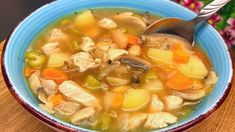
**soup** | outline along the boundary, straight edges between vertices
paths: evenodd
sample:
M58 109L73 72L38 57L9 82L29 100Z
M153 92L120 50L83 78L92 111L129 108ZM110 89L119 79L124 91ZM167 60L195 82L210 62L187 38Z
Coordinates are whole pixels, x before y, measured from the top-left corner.
M51 25L43 31L40 34L32 43L28 49L25 56L25 64L24 75L28 82L30 88L39 101L39 106L47 112L63 120L78 126L99 131L148 131L163 128L175 123L189 115L195 107L213 88L218 79L206 54L197 46L192 47L188 42L181 38L176 36L164 34L141 35L148 25L161 17L145 12L137 12L133 10L125 9L95 9L81 12L76 12L61 19Z

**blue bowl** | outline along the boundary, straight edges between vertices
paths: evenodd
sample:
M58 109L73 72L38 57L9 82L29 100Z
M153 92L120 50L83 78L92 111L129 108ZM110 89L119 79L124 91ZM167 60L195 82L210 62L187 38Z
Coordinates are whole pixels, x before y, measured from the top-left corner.
M47 26L60 18L73 12L90 8L97 8L104 7L108 8L117 7L131 8L139 10L146 11L166 17L177 17L186 20L194 18L196 14L189 10L175 3L168 0L95 0L58 0L40 8L34 12L20 23L8 39L3 50L2 61L2 69L5 81L9 89L18 102L24 106L30 113L48 125L60 130L69 131L92 131L71 124L63 121L45 112L38 106L38 102L34 95L30 91L23 76L23 69L24 65L23 61L25 52L27 48L35 37ZM185 119L181 120L177 123L157 131L179 131L190 127L203 120L207 117L219 107L228 95L230 88L232 76L232 62L227 48L223 40L215 29L207 24L204 28L196 31L196 39L201 45L201 46L208 55L213 64L215 70L218 74L219 80L214 89L196 108L194 112L190 116Z

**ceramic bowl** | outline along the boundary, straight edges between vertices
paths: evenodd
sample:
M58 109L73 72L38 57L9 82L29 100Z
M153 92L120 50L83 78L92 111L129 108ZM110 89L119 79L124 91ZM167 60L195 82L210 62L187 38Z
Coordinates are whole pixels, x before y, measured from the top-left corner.
M37 118L46 124L58 130L71 131L92 131L63 121L43 111L38 105L39 103L36 98L31 92L28 87L25 79L23 76L23 69L24 65L23 61L25 52L27 48L35 37L47 26L60 18L73 12L93 8L112 8L114 7L131 8L142 11L146 11L165 17L174 17L181 18L188 21L196 16L196 14L189 10L175 3L168 0L58 0L40 8L23 20L15 29L6 42L2 55L2 70L5 81L12 94L21 105ZM216 30L208 24L201 29L196 31L196 38L205 52L207 53L214 67L214 70L218 73L219 79L213 91L199 104L197 106L194 112L188 117L182 120L177 123L156 131L180 131L196 124L203 120L216 110L220 106L227 96L229 92L231 83L233 69L231 59L225 43Z

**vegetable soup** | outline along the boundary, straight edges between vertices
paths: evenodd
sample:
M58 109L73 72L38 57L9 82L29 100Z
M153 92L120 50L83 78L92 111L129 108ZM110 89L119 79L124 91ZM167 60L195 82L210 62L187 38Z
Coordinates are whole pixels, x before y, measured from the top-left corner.
M26 52L24 75L28 82L30 88L39 101L39 106L44 110L63 120L78 126L99 131L149 131L163 128L175 123L191 114L196 105L211 91L218 78L212 67L211 63L204 52L197 46L192 46L185 40L177 36L162 34L142 35L148 26L161 17L152 14L147 12L139 12L128 9L91 9L66 16L52 24L42 31L32 43Z

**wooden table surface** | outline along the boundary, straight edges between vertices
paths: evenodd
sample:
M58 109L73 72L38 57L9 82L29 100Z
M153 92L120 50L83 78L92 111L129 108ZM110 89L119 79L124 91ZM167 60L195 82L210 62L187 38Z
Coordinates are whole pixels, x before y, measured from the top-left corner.
M36 132L39 131L48 132L52 132L54 131L39 121L35 118L20 105L9 92L1 75L2 72L0 70L0 131L32 131ZM235 105L234 100L235 102L235 85L233 85L229 95L225 101L220 108L216 111L209 117L200 123L191 128L186 131L189 132L235 132ZM235 51L231 51L232 57L233 55L233 60L235 60ZM0 53L2 49L2 44L0 44Z

